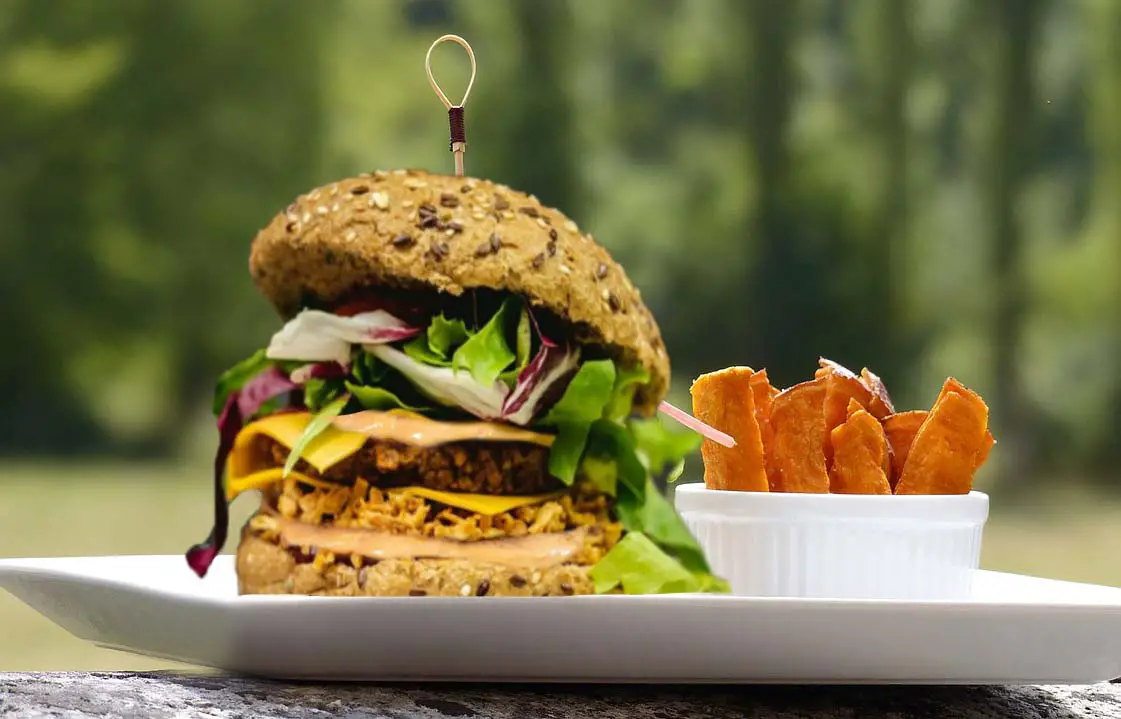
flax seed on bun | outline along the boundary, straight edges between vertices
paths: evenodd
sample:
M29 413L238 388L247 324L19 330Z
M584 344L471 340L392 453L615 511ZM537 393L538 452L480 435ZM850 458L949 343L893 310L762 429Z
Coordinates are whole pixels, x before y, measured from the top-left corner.
M560 211L542 205L536 198L487 180L409 170L375 173L333 183L302 195L257 234L250 252L250 270L256 285L285 319L294 316L308 300L327 303L363 287L376 286L432 290L458 295L472 289L485 288L514 292L571 324L578 343L602 347L622 364L641 364L650 374L650 382L635 394L635 411L651 414L667 390L671 368L658 326L639 293L609 253Z

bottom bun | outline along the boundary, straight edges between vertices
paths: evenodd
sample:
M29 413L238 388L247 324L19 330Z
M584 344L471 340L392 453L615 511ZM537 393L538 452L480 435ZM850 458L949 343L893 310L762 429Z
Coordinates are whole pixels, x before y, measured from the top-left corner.
M542 569L526 569L459 559L401 559L383 560L356 568L349 561L299 562L288 549L246 531L242 535L236 557L239 594L280 594L330 596L565 596L594 593L594 583L588 575L590 566L568 564Z

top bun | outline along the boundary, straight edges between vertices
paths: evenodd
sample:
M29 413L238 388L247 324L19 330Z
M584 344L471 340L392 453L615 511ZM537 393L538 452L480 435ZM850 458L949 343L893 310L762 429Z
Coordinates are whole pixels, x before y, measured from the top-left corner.
M321 187L299 197L255 236L250 255L250 270L256 285L285 319L291 318L308 302L328 303L362 287L426 288L455 295L476 287L512 292L570 322L580 344L600 346L625 366L641 365L650 373L650 382L636 391L635 410L651 415L668 389L670 365L658 326L633 284L608 252L561 212L541 204L536 198L491 181L408 170L363 175Z

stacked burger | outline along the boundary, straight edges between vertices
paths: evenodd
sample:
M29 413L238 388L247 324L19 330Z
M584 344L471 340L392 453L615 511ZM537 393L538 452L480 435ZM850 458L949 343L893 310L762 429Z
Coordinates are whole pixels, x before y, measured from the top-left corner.
M251 247L250 268L255 283L286 321L266 347L228 371L219 379L214 407L221 433L214 474L215 525L209 538L186 554L191 567L202 577L226 541L229 501L249 490L260 491L260 507L242 530L235 561L240 593L351 596L486 596L727 591L727 584L712 575L702 551L653 480L675 473L701 440L693 434L667 432L653 415L668 386L669 363L657 324L621 268L567 217L524 194L487 180L396 170L341 181L302 195L258 234Z

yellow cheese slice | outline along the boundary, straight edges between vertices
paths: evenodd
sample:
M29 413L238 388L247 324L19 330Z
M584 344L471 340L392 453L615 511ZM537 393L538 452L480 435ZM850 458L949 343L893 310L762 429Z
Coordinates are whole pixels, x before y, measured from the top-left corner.
M227 463L228 477L232 480L247 476L272 465L270 458L259 457L253 450L253 441L259 436L267 436L289 449L294 446L311 419L311 415L305 412L277 414L265 417L244 427L236 438ZM302 454L302 458L321 473L358 451L367 441L369 435L353 432L348 432L329 426L312 440ZM267 466L260 466L263 459Z
M283 480L283 468L277 467L254 472L250 475L227 479L227 500L231 501L242 493L253 490L262 490ZM338 485L311 477L299 472L293 471L289 473L290 477L306 484L320 488L329 489L337 489Z
M350 431L331 425L310 442L301 457L321 473L354 454L371 438L389 439L410 445L433 446L444 442L469 440L476 437L493 441L526 441L547 446L552 443L552 436L492 423L446 423L434 421L411 413L390 411L385 413L363 412L338 418L357 431ZM266 435L288 449L294 446L310 421L312 416L304 411L267 416L244 427L236 438L227 463L227 496L230 501L245 491L263 489L283 480L283 469L276 466L272 458L255 451L254 439ZM475 513L491 516L560 496L565 492L535 495L507 496L446 492L420 487L408 487L396 490ZM293 471L289 475L306 484L323 488L333 488L337 485Z
M511 511L522 506L537 504L563 495L564 491L537 495L503 496L466 493L445 492L422 487L406 487L389 491L419 497L486 516L492 516ZM244 492L264 489L283 480L283 469L278 467L263 470L227 481L227 497L230 502ZM293 470L288 476L308 485L326 489L338 489L341 485L313 478Z
M505 513L522 506L537 504L564 495L564 491L537 495L494 495L448 492L422 487L406 487L396 491L409 495L420 497L482 515L491 516Z
M369 439L383 439L420 447L430 447L453 442L472 441L504 441L529 443L549 447L556 440L554 436L503 424L486 422L440 422L407 412L392 410L388 412L365 411L340 416L308 444L300 457L321 473L357 452ZM239 478L272 466L271 458L259 456L253 449L254 440L260 436L267 436L289 449L293 447L311 420L308 412L292 412L265 417L244 427L236 438L227 463L228 476Z

